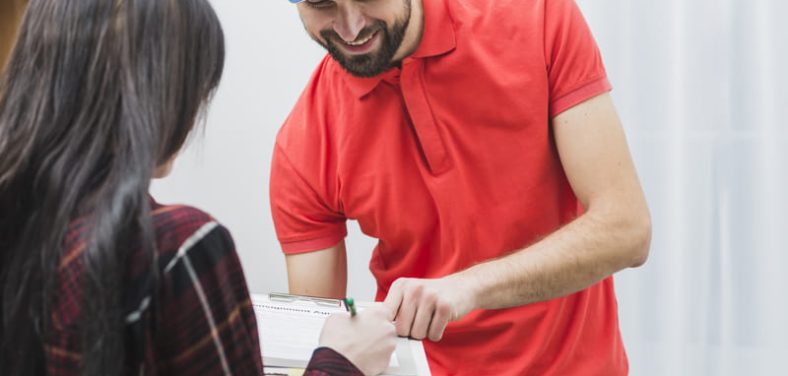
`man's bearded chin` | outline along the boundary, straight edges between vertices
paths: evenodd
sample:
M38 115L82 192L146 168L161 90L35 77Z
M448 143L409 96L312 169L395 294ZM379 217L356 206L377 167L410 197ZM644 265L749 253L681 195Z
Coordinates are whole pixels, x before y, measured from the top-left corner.
M397 22L390 31L385 22L379 20L359 33L360 36L367 36L376 32L380 32L381 44L377 50L361 55L345 55L337 44L343 43L342 38L332 30L324 30L320 32L322 41L315 38L342 67L350 74L360 77L372 77L380 74L390 69L393 63L392 59L403 41L410 17L403 21Z

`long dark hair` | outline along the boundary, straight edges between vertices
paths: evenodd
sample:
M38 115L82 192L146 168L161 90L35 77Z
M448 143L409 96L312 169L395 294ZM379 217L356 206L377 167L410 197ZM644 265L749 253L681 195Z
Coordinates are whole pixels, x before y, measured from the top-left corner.
M0 341L0 375L45 374L44 348L51 323L52 300L65 234L75 219L86 222L83 286L81 367L84 375L113 375L123 373L126 362L123 333L124 325L122 304L124 264L132 246L142 247L155 269L155 244L150 215L148 188L156 167L171 159L180 150L220 79L224 60L224 38L220 23L207 0L30 0L13 53L0 82Z

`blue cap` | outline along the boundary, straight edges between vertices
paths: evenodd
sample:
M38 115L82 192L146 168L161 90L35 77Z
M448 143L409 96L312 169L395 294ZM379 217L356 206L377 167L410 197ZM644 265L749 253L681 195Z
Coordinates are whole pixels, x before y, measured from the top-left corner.
M298 3L304 1L302 0L289 0L290 3Z

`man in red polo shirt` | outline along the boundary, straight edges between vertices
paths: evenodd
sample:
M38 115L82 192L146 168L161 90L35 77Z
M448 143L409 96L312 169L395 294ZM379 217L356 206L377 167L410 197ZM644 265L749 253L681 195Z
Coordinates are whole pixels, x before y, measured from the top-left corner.
M628 366L619 331L612 273L645 263L650 239L649 214L618 117L607 92L611 89L595 42L574 0L289 0L295 3L309 36L329 50L278 135L272 164L270 198L277 234L286 255L291 293L343 297L346 289L345 221L355 218L364 233L379 240L369 266L378 283L377 298L395 312L398 334L423 339L434 375L626 375Z

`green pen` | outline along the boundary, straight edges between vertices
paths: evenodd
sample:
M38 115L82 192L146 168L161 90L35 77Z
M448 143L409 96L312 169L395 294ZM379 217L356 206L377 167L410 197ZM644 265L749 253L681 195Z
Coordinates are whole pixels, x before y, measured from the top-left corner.
M351 317L355 316L357 312L355 306L353 298L347 297L344 300L346 309L350 312L351 316Z

